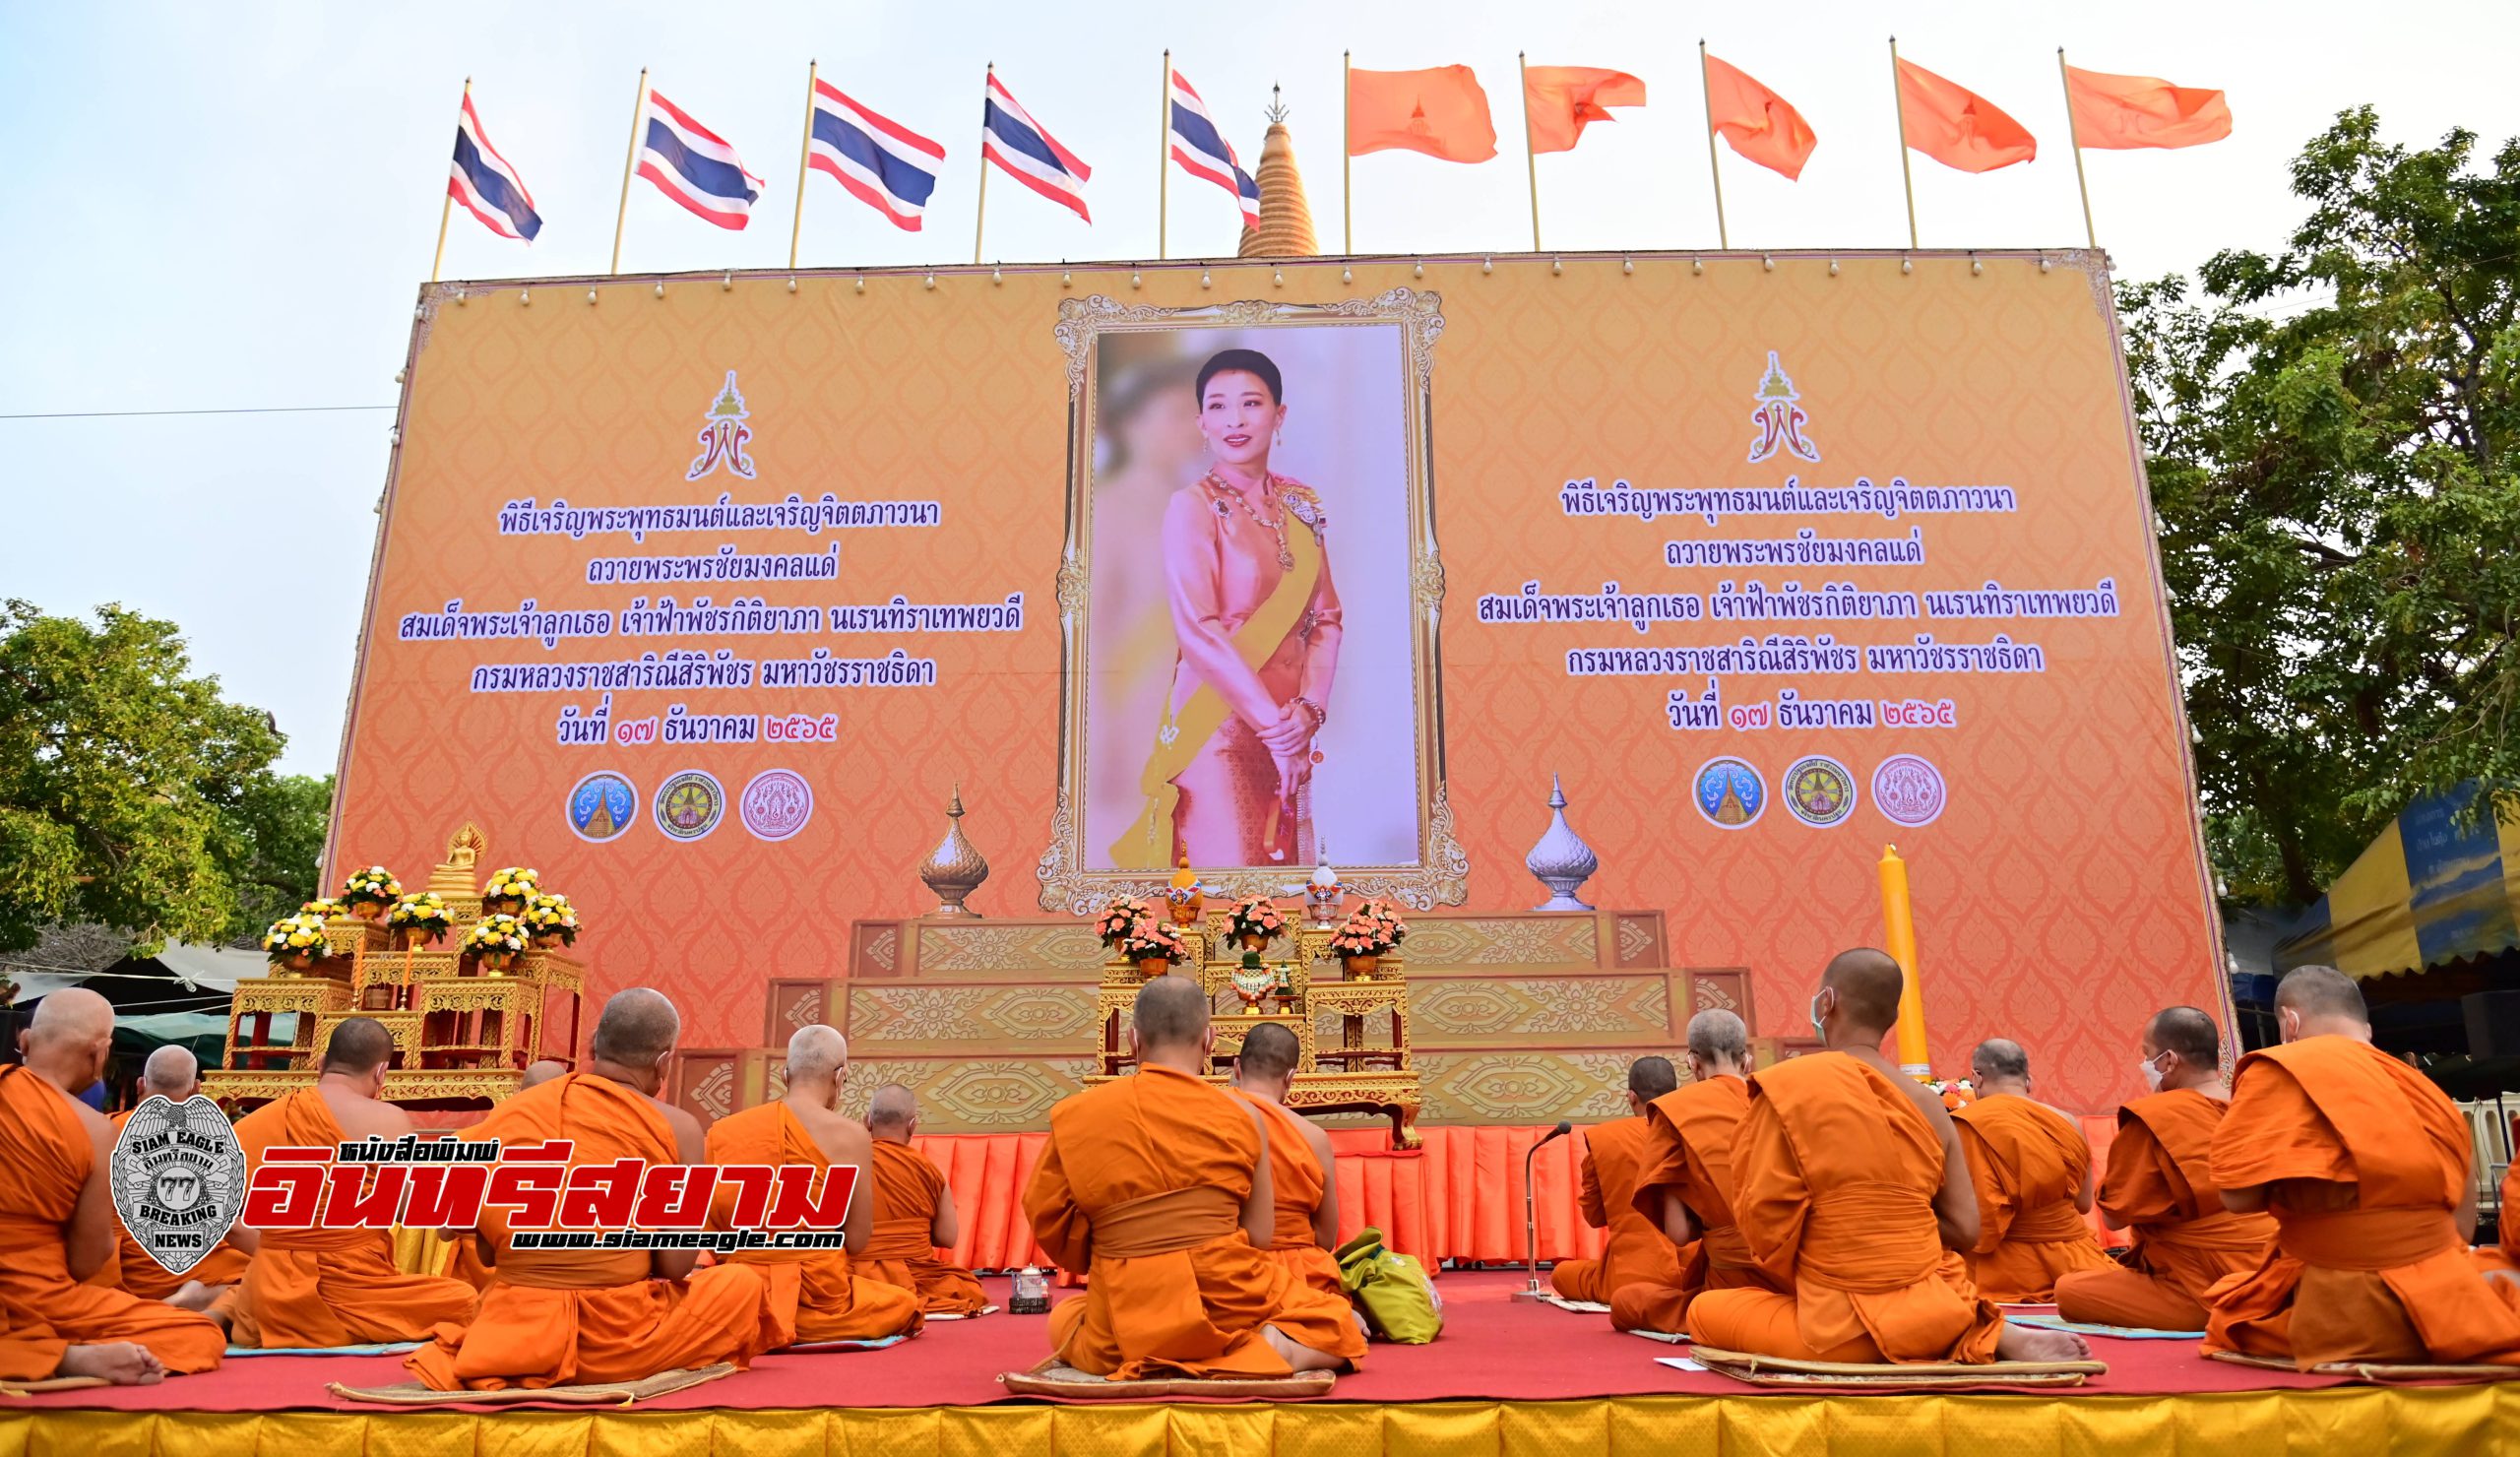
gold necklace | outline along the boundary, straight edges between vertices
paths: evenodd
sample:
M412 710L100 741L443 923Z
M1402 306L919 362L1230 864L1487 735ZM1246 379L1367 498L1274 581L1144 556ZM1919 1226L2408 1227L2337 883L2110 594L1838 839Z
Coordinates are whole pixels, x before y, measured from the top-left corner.
M1219 499L1229 499L1241 507L1254 523L1273 534L1277 544L1277 559L1283 573L1293 571L1294 561L1284 527L1284 510L1275 497L1276 478L1273 475L1266 476L1263 490L1270 500L1273 509L1269 517L1264 517L1241 492L1225 483L1213 470L1206 475L1206 484Z

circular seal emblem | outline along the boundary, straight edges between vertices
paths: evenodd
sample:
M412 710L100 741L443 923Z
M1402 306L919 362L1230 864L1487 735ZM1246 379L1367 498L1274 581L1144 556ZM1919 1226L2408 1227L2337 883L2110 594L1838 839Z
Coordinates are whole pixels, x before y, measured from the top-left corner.
M724 792L719 782L706 772L691 768L668 777L658 789L653 801L653 816L660 830L671 840L691 843L706 837L720 824L725 806Z
M1939 771L1929 762L1916 755L1900 754L1883 761L1872 774L1871 798L1885 817L1902 826L1917 827L1932 823L1946 806L1946 785Z
M1805 825L1824 828L1843 823L1855 808L1858 795L1854 775L1845 765L1827 756L1811 755L1796 761L1786 770L1780 792L1792 816Z
M565 802L565 814L574 833L590 843L606 843L627 832L636 821L637 791L625 777L607 770L588 775L574 786Z
M1697 772L1692 792L1696 806L1708 822L1722 829L1737 830L1755 823L1763 814L1767 800L1767 790L1757 771L1739 758L1725 756L1708 760Z
M739 817L747 830L765 842L781 842L798 833L811 818L814 802L810 787L801 776L788 769L770 769L752 778L738 798Z

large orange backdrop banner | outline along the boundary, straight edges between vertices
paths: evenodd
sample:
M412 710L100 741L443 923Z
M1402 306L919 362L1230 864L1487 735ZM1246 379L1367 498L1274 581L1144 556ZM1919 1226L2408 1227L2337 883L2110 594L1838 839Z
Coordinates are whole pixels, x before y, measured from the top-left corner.
M679 1000L691 1045L753 1045L769 979L842 975L849 921L931 908L916 872L959 782L969 835L996 867L976 909L1038 917L1065 774L1095 757L1062 736L1073 723L1125 776L1097 790L1132 820L1177 620L1202 610L1176 529L1210 531L1228 555L1247 526L1198 483L1206 465L1186 370L1210 344L1264 344L1287 363L1281 458L1328 515L1320 552L1347 618L1312 780L1282 823L1339 862L1343 833L1432 860L1458 843L1467 907L1523 911L1546 896L1525 866L1556 773L1599 862L1586 901L1667 912L1673 965L1751 967L1766 1035L1799 1034L1809 982L1829 954L1882 937L1875 865L1886 842L1909 860L1936 1064L1956 1071L1979 1037L2011 1035L2039 1053L2043 1095L2091 1109L2131 1091L2129 1028L2165 1002L2216 1005L2217 944L2156 556L2105 274L2091 257L1914 256L1566 261L1313 263L987 273L752 276L435 286L423 296L361 647L328 869L385 862L415 882L465 820L488 832L490 863L534 865L589 917L593 992L655 983ZM1081 725L1079 669L1087 599L1139 614L1157 666L1125 723ZM1093 349L1060 325L1098 314L1231 332ZM1302 305L1316 323L1409 314L1411 334L1268 335ZM1286 640L1320 657L1319 597ZM1090 494L1092 550L1061 574ZM1157 426L1125 439L1115 412L1144 407ZM1228 748L1221 771L1277 783ZM1092 663L1097 684L1121 682L1131 663Z

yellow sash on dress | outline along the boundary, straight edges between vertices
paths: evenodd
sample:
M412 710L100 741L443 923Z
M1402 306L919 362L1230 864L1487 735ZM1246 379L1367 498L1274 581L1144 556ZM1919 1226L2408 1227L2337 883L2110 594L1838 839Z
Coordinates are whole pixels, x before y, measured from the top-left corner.
M1230 710L1214 686L1203 682L1177 713L1168 711L1140 780L1147 802L1142 815L1110 849L1113 867L1138 870L1170 869L1173 860L1171 827L1179 792L1173 782L1228 719ZM1318 582L1322 551L1315 532L1300 521L1289 518L1286 543L1293 561L1270 596L1233 636L1233 646L1246 666L1255 670L1275 654L1307 608Z

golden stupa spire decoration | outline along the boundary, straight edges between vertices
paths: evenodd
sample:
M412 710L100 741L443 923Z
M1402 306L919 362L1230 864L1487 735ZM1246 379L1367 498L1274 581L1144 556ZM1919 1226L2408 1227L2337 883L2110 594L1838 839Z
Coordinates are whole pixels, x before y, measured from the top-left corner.
M1294 257L1318 255L1319 247L1286 120L1291 111L1278 99L1279 88L1273 86L1273 102L1266 113L1270 122L1256 173L1260 196L1258 227L1243 229L1237 251L1239 257Z
M946 835L918 868L919 878L939 897L940 905L929 915L941 918L979 917L965 904L990 873L986 860L963 834L960 822L965 813L957 782L953 788L948 811L949 825Z

